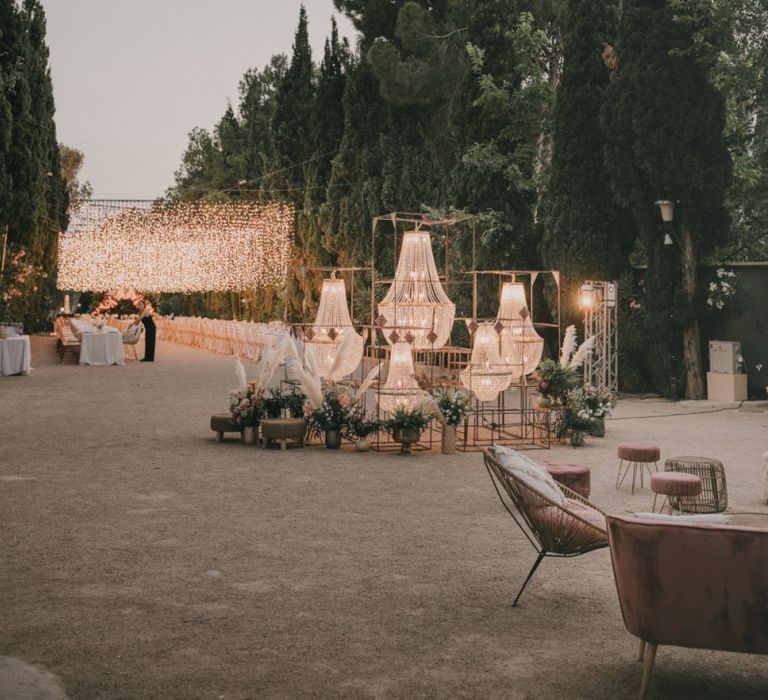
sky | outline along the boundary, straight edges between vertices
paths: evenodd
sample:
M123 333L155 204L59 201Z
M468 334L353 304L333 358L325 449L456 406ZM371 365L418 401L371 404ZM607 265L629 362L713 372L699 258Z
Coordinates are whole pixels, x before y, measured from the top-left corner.
M198 125L210 129L222 116L229 100L237 107L239 80L248 68L263 67L274 53L284 52L290 56L301 0L41 0L47 15L47 34L56 108L58 140L83 152L86 158L79 179L91 181L95 198L146 199L161 196L174 181L173 172L178 169L190 129ZM341 36L355 37L351 22L335 13L332 0L303 0L308 13L310 38L314 61L320 62L325 38L330 32L331 15L337 15Z

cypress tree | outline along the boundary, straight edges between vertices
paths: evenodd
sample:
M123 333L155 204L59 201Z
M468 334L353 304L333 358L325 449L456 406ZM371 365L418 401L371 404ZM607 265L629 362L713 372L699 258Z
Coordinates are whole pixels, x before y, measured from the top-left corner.
M602 58L603 51L615 42L618 26L618 0L572 0L568 5L563 51L564 64L557 92L554 114L554 142L547 222L542 248L542 256L546 265L561 272L564 307L570 317L575 317L578 282L587 279L614 280L627 268L629 248L632 242L631 224L614 203L603 155L604 139L599 118L609 84L609 71Z
M670 358L682 354L686 398L704 398L704 374L699 319L701 313L697 269L700 258L728 236L728 216L723 204L731 173L731 161L723 136L725 118L724 101L709 79L714 54L697 52L701 37L710 34L714 25L710 8L702 6L694 21L682 20L671 5L663 0L625 0L618 53L620 77L610 86L602 117L606 132L606 159L612 187L621 204L630 209L643 239L650 269L646 281L649 322L654 326L648 330L656 354L652 366L657 368L656 385L664 387L664 368L674 377L677 371ZM654 202L662 198L675 201L675 245L664 246L659 214Z

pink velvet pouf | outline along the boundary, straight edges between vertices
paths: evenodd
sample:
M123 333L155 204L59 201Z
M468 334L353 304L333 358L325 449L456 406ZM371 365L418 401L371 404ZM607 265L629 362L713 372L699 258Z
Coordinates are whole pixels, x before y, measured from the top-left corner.
M699 476L682 472L661 472L651 474L651 489L654 493L654 499L653 510L655 513L656 501L657 496L662 495L668 500L670 514L672 511L672 505L673 499L678 499L698 496L702 490L702 482ZM663 510L664 500L659 511Z

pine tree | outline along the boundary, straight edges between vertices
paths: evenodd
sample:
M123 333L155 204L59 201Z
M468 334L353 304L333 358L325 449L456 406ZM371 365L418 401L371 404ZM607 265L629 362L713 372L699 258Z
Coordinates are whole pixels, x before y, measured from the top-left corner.
M546 228L542 243L542 255L545 265L562 273L564 307L570 317L576 316L577 285L585 279L616 280L627 266L629 250L633 239L631 224L614 203L604 162L604 138L599 117L609 84L609 71L602 58L603 52L615 42L618 30L618 0L572 0L568 5L563 51L564 63L554 111L554 144L551 179L549 185Z
M649 317L656 326L649 332L659 353L653 363L656 368L670 367L670 360L682 340L686 397L694 399L704 398L704 373L699 325L700 308L697 267L701 257L728 236L728 216L723 204L731 173L731 160L723 137L725 114L723 99L709 78L713 55L696 51L702 36L710 36L713 25L710 9L704 6L694 20L683 19L670 4L657 0L625 0L618 51L620 76L610 87L602 118L606 131L606 162L619 203L631 210L646 247L649 269L647 280ZM663 198L675 201L675 246L664 246L656 200ZM717 37L710 37L710 43L717 43Z

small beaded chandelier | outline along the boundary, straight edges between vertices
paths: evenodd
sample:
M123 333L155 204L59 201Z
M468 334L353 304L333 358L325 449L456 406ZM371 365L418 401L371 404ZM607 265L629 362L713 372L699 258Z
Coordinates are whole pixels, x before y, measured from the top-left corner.
M419 388L415 374L411 348L407 342L401 341L393 344L390 357L387 376L384 386L380 388L378 396L379 405L381 409L391 414L398 409L411 410L415 405L418 399L424 396L425 392Z
M344 279L324 279L316 318L311 331L305 334L305 341L313 348L319 374L324 379L336 381L354 372L361 360L363 351L363 338L355 332L347 305L346 289ZM347 333L353 336L351 341L343 342ZM344 356L336 362L338 352L343 352Z
M509 366L513 382L534 371L541 360L544 342L535 330L527 307L524 287L521 283L507 282L503 284L497 320L497 328L501 326L501 360Z
M506 363L502 361L499 350L499 336L496 330L490 325L482 325L477 328L474 337L474 344L469 364L460 373L462 384L482 402L492 401L511 384L512 372Z
M384 332L388 342L395 345L401 338L409 341L416 350L442 348L448 341L454 320L455 306L444 291L438 275L432 251L430 234L426 230L405 232L394 279L385 297L379 305L379 325L384 329L392 329L392 333Z

